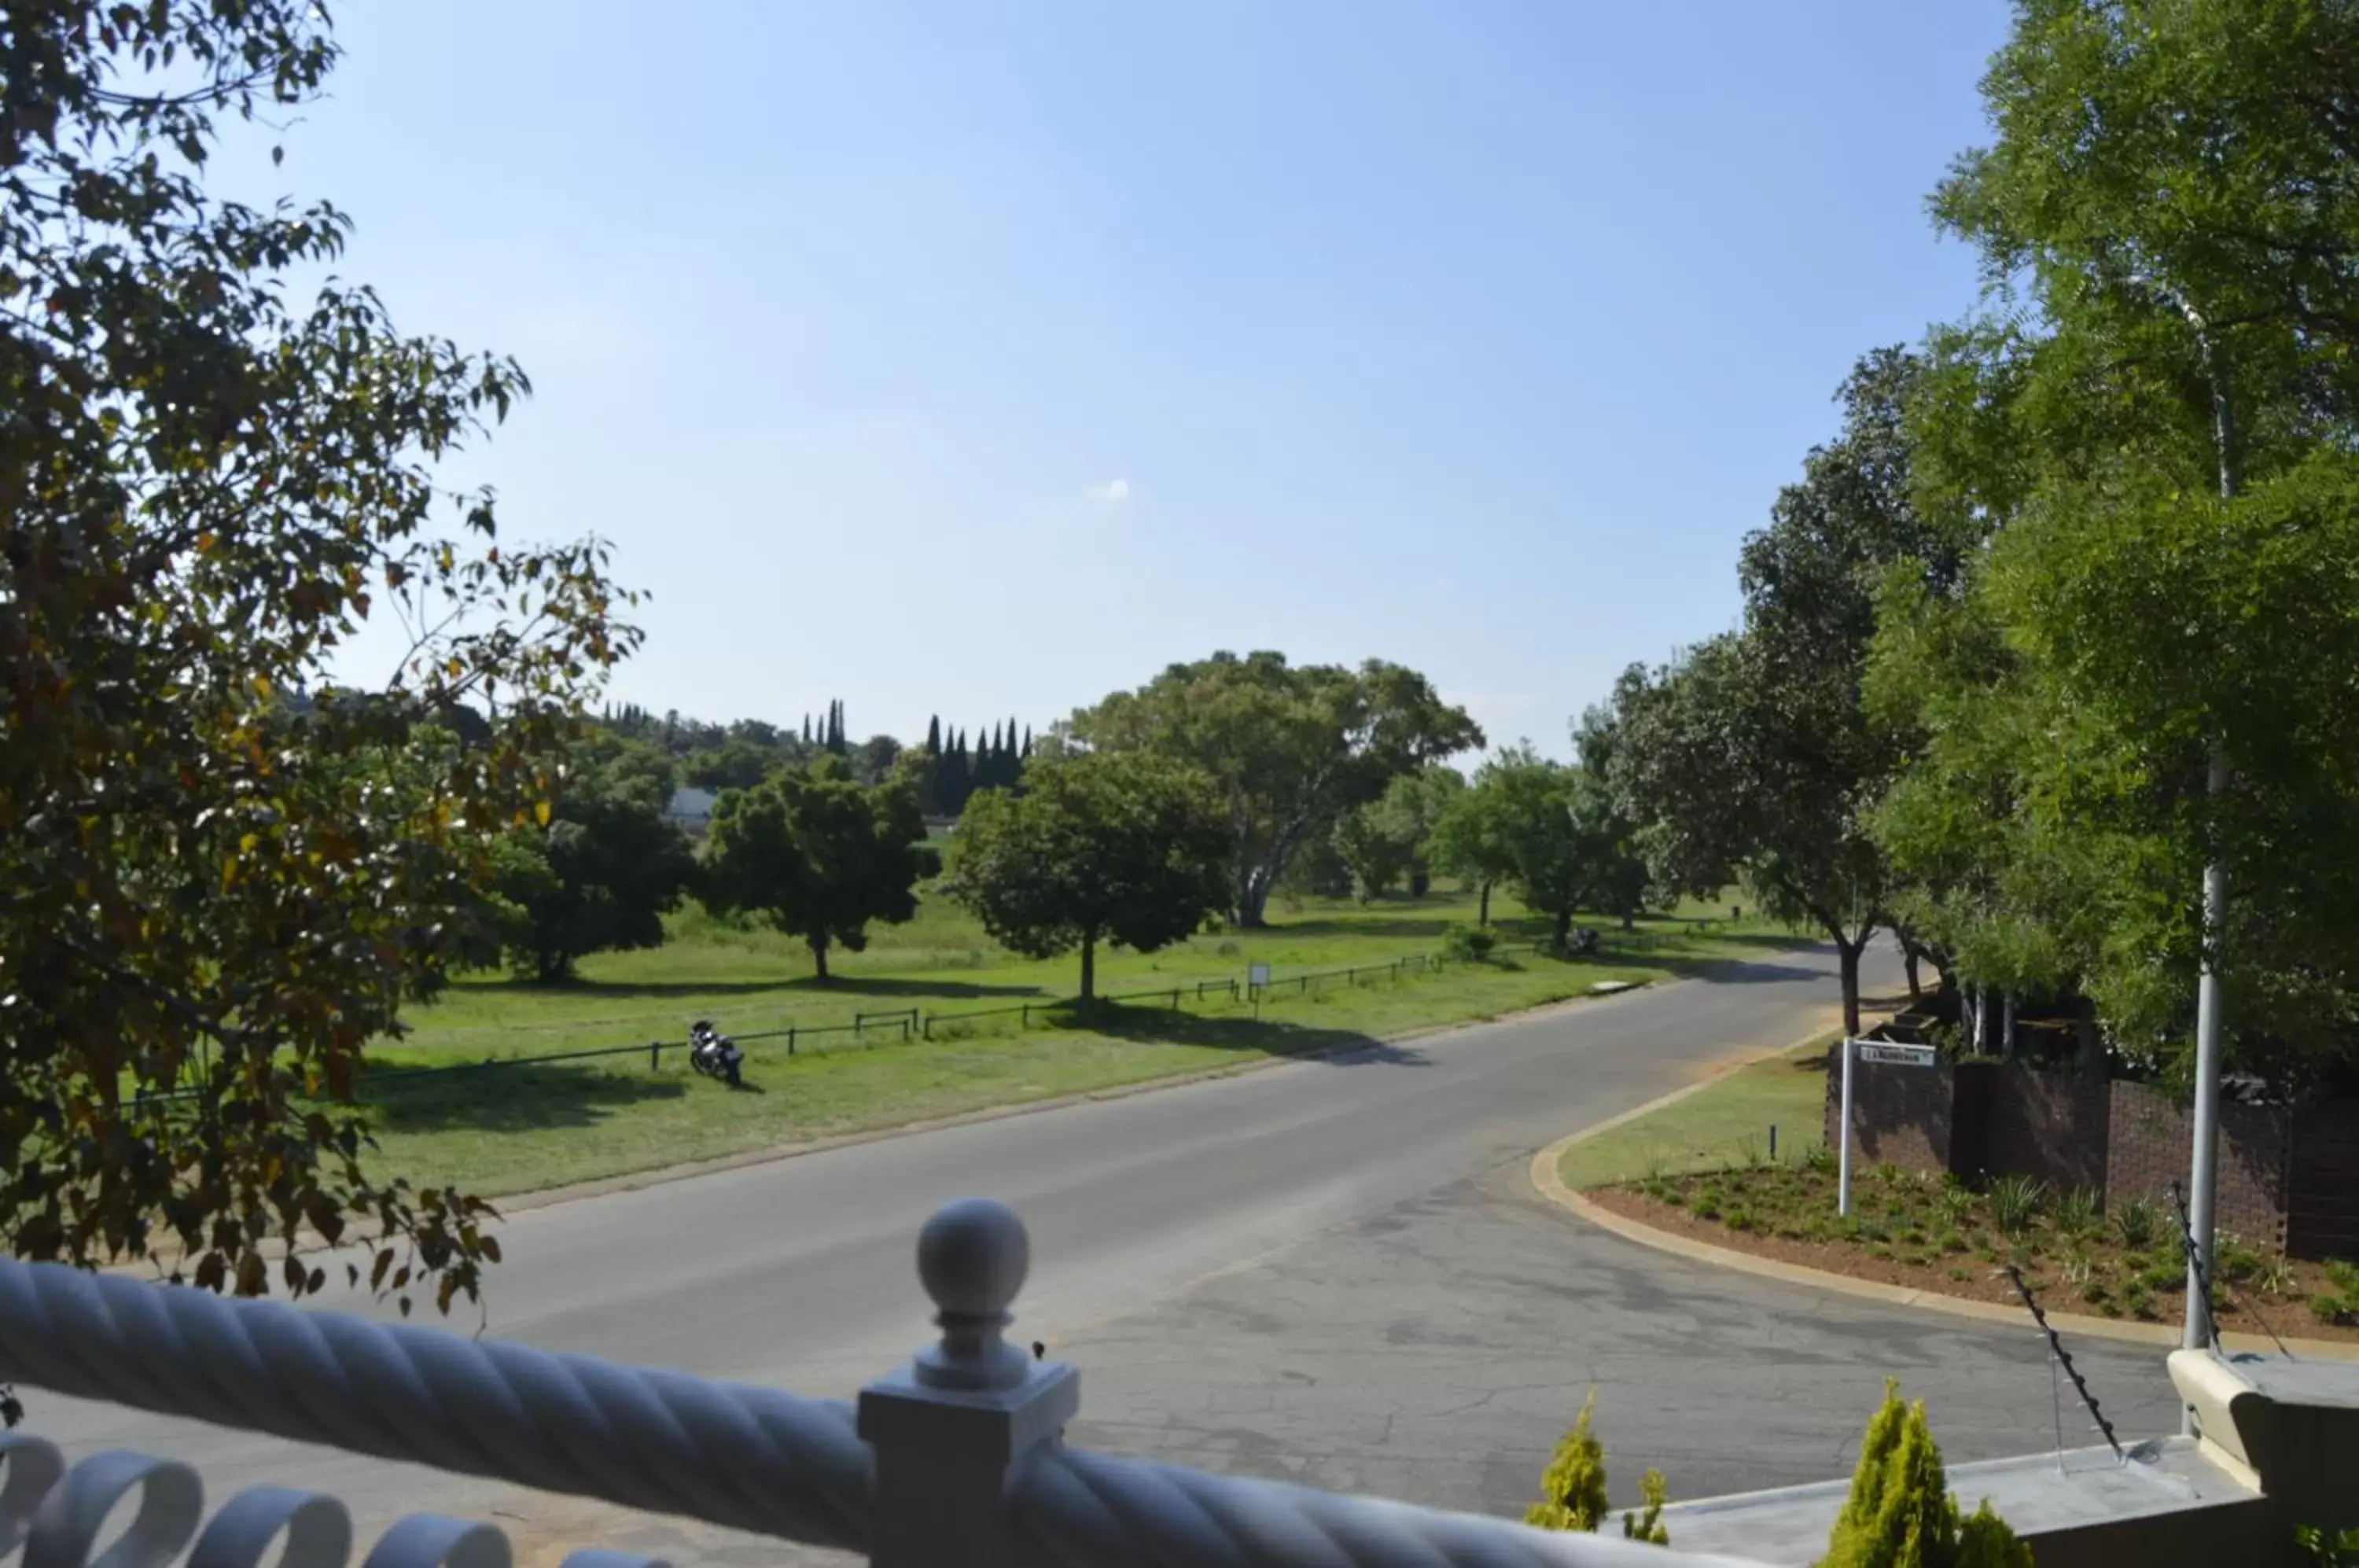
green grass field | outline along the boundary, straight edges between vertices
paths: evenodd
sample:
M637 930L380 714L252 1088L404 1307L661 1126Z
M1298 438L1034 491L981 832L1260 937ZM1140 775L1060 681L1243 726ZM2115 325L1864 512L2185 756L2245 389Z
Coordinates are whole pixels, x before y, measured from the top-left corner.
M1516 953L1502 962L1294 988L1288 977L1436 952L1451 926L1473 923L1473 897L1450 890L1422 899L1273 905L1266 929L1209 933L1154 954L1101 953L1100 990L1109 995L1180 985L1192 989L1178 1011L1162 1002L1102 1007L1082 1015L1038 1012L1028 1029L1008 1015L961 1026L957 1012L1067 997L1077 980L1077 959L1030 962L999 951L961 910L931 898L909 924L875 929L867 952L832 955L831 982L815 982L807 952L777 932L680 913L663 949L587 958L577 984L549 988L488 975L465 980L410 1018L414 1032L372 1055L381 1070L681 1039L690 1019L705 1015L736 1036L847 1023L855 1012L915 1007L937 1018L937 1039L901 1041L897 1028L802 1041L790 1057L782 1039L747 1043L749 1093L734 1094L690 1073L676 1050L653 1072L642 1054L364 1083L364 1097L389 1167L421 1183L457 1181L486 1194L518 1192L824 1137L1381 1040L1421 1028L1479 1019L1577 996L1605 980L1652 980L1796 940L1778 928L1728 922L1725 903L1648 919L1627 936L1607 926L1601 953L1575 961ZM1270 964L1278 992L1257 1011L1218 992L1197 1003L1194 984L1243 978L1255 962ZM1536 936L1541 924L1495 896L1494 920L1506 938Z
M1573 1145L1560 1157L1560 1179L1576 1191L1650 1177L1740 1166L1768 1158L1769 1127L1776 1126L1778 1160L1790 1163L1823 1143L1827 1049L1841 1034L1837 1030L1820 1041L1745 1066L1679 1100Z

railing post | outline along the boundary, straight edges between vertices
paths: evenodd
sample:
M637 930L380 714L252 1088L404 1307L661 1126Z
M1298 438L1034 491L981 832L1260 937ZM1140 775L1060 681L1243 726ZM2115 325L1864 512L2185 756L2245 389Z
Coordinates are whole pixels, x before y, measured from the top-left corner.
M1079 1375L1071 1367L1036 1361L1001 1337L1028 1268L1028 1240L1019 1218L996 1202L968 1198L940 1210L921 1230L917 1247L919 1278L938 1309L939 1344L920 1351L909 1365L863 1389L857 1405L857 1432L874 1452L875 1478L869 1560L875 1568L1012 1568L1019 1562L1006 1505L1011 1475L1032 1452L1057 1442L1079 1404Z

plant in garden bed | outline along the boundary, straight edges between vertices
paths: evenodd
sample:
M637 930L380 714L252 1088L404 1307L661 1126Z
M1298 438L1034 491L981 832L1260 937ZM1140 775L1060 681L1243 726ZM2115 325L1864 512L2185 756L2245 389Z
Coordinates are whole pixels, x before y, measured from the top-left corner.
M2003 1235L2012 1239L2027 1234L2038 1217L2049 1195L2046 1183L2034 1178L2017 1175L1999 1178L1991 1184L1988 1201L1992 1222Z

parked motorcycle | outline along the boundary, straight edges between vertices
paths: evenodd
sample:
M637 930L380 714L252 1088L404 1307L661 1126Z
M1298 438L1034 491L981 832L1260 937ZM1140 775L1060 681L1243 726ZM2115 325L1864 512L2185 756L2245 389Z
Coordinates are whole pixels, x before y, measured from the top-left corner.
M690 1060L691 1067L700 1073L725 1082L733 1088L742 1087L743 1053L731 1037L718 1033L710 1019L699 1019L690 1026Z

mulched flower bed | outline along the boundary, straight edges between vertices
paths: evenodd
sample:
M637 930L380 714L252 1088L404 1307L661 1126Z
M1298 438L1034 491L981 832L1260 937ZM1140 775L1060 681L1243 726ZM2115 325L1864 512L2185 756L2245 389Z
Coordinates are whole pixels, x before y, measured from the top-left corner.
M1832 1159L1816 1150L1805 1164L1763 1163L1713 1172L1657 1177L1590 1190L1585 1195L1603 1206L1667 1231L1820 1269L1977 1301L2016 1303L2003 1268L2014 1263L2046 1310L2148 1322L2180 1322L2184 1296L2183 1248L2173 1207L2133 1197L2102 1212L2090 1192L2060 1192L2030 1179L2002 1178L1982 1192L1948 1179L1881 1167L1854 1170L1853 1216L1836 1216L1837 1181ZM2219 1240L2214 1313L2225 1331L2359 1342L2359 1265L2287 1258L2223 1232Z

